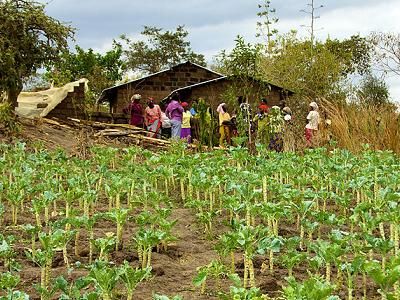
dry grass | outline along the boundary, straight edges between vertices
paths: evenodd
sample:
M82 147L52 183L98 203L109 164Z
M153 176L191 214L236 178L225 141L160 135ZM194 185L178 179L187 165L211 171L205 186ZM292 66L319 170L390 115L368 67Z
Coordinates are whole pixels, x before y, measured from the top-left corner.
M319 100L322 111L326 112L328 117L333 123L329 126L325 126L322 123L320 135L327 136L331 134L333 139L338 142L337 146L348 149L355 152L362 150L364 144L369 144L372 149L377 150L391 150L400 155L400 121L399 114L395 112L392 106L375 107L371 106L367 106L351 103L344 103L338 104L330 102L324 98Z
M288 129L287 133L290 131L291 138L285 139L285 150L293 150L302 151L307 147L305 142L304 131L308 109L308 103L315 100L319 105L321 118L318 135L314 140L313 147L324 146L330 148L329 142L332 141L336 142L336 147L348 149L353 152L358 152L363 150L365 144L369 144L370 148L376 150L391 150L400 155L400 118L399 113L395 112L394 106L390 105L380 107L368 106L352 103L348 103L336 100L332 101L326 99L296 98L294 97L287 102L294 113L294 122ZM326 120L331 119L331 125L327 125Z

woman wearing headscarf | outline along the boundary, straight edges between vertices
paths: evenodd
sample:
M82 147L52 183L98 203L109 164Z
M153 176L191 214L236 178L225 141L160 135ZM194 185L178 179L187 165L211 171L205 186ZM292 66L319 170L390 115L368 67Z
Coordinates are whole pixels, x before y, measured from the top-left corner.
M219 146L223 149L224 145L225 140L229 146L231 144L230 129L229 124L231 120L230 114L227 112L227 108L225 103L222 103L218 106L217 111L219 114L219 134L220 132Z
M131 102L127 107L122 110L126 114L130 114L130 125L132 125L143 128L144 119L143 114L143 108L140 102L141 98L141 94L134 94L131 98Z
M257 124L257 142L262 143L267 143L268 137L268 131L267 120L268 112L270 108L268 106L265 102L261 102L259 106L258 107L259 110L253 119L253 123Z
M284 120L279 106L272 106L270 110L269 111L267 118L267 129L269 140L269 148L270 150L274 150L280 153L283 149L283 132Z
M184 110L183 114L182 115L182 121L181 136L180 134L181 139L186 139L188 143L191 143L191 121L192 115L190 110L189 109L189 104L186 102L184 102L181 104Z
M264 112L264 113L268 114L270 108L268 104L268 99L266 98L262 98L258 108Z
M313 137L317 134L318 130L319 121L320 117L318 111L318 106L316 102L311 102L309 105L309 113L307 116L307 124L305 127L305 134L306 142L307 146L311 146L312 144Z
M160 137L161 119L161 110L159 106L160 105L155 104L153 98L148 98L148 105L145 110L145 124L146 126L148 131L153 132L148 134L151 137Z
M285 122L292 122L292 113L291 109L287 106L285 106L282 110L283 115Z

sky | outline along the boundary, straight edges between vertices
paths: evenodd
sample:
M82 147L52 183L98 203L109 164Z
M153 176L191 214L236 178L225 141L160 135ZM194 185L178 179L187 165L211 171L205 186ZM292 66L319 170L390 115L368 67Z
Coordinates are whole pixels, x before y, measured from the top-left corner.
M256 42L256 25L259 0L149 0L145 1L133 0L40 0L47 3L46 9L48 14L77 28L75 39L77 44L84 48L91 48L97 51L104 52L111 48L112 40L124 34L134 39L139 38L144 25L154 26L172 30L179 25L184 25L189 32L189 40L194 51L205 55L209 62L223 49L232 49L236 35L241 35L249 42ZM349 37L354 34L366 35L373 31L394 32L400 32L400 0L314 0L315 7L324 6L316 11L318 18L315 25L317 38L322 40L328 37L341 39ZM300 10L308 10L311 0L271 0L271 7L276 8L276 16L279 20L276 26L280 33L284 33L295 28L301 36L309 35L307 28L310 22L310 16ZM389 76L385 79L389 86L392 98L400 103L400 78L395 76Z

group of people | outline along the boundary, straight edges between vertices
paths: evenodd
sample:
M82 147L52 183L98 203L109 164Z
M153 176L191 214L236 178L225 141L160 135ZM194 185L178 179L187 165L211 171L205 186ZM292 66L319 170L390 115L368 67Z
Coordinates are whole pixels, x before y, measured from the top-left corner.
M169 138L180 138L187 139L188 142L191 142L191 129L190 120L195 115L195 111L193 109L189 110L189 104L186 102L180 102L174 99L173 99L165 106L165 110L155 103L153 98L147 98L147 107L143 108L141 101L141 94L134 94L131 99L131 103L124 109L124 113L130 114L130 124L141 128L145 128L148 132L148 137L161 138L161 136Z
M282 151L284 147L284 138L290 136L289 129L293 122L292 110L283 102L278 106L274 106L270 107L268 99L262 98L258 106L258 110L253 116L251 107L244 97L238 96L238 111L231 116L225 103L221 103L217 108L219 123L219 143L220 147L225 147L232 144L232 137L240 135L254 138L257 142L266 144L271 150ZM188 143L192 142L191 120L196 114L195 108L190 106L187 102L179 102L176 97L172 97L169 102L161 107L155 103L154 98L148 98L146 107L144 109L141 103L141 95L137 94L132 96L132 101L123 111L131 115L130 124L138 127L145 128L148 132L148 136L157 138L166 137L166 138L185 139ZM307 116L307 123L305 127L305 136L306 144L310 147L318 129L319 119L318 106L316 102L309 103L309 112Z
M231 145L231 137L238 135L237 131L237 127L246 135L253 138L259 143L267 144L270 150L282 151L285 145L293 144L291 148L287 148L287 150L294 150L294 140L292 127L293 121L292 110L282 101L279 106L274 106L270 107L269 102L267 98L262 98L258 106L258 111L253 115L250 104L242 97L238 97L239 112L237 117L235 114L232 118L228 113L227 104L221 103L216 110L219 114L220 136L220 147L225 147L225 145ZM312 101L309 105L309 112L306 118L307 122L305 129L305 138L307 146L311 146L317 133L320 120L317 103Z

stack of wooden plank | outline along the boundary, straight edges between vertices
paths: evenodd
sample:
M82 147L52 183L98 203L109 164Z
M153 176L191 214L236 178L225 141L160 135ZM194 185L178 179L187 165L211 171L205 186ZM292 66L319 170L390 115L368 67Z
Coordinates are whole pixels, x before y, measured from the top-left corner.
M141 145L145 147L150 146L150 147L167 148L171 143L170 141L151 137L149 132L145 129L126 124L113 124L70 118L66 120L42 118L41 120L46 123L52 125L64 128L76 129L88 129L91 133L93 138L99 138L114 139L123 138L132 143Z

